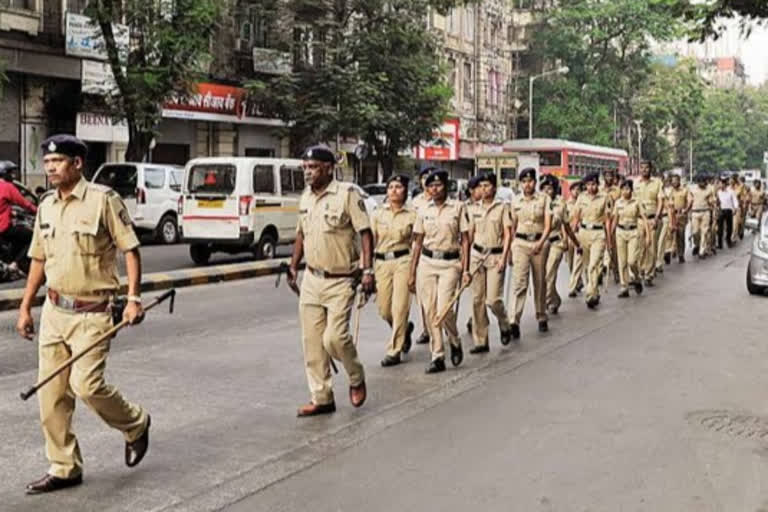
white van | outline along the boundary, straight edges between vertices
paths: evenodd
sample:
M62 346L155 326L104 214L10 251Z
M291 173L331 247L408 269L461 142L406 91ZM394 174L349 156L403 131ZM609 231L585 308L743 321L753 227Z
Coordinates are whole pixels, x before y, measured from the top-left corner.
M301 160L293 159L234 157L208 157L190 160L186 165L182 190L182 196L179 200L179 215L181 222L182 241L190 244L190 256L195 263L201 265L206 264L214 252L233 254L252 252L257 259L273 258L278 245L294 242L298 215L298 203L304 188L304 176Z
M176 243L178 238L177 204L181 194L181 186L184 171L182 167L164 164L127 162L123 163L107 163L100 165L91 182L108 186L117 192L123 200L131 216L135 229L139 232L151 232L159 241L167 244Z

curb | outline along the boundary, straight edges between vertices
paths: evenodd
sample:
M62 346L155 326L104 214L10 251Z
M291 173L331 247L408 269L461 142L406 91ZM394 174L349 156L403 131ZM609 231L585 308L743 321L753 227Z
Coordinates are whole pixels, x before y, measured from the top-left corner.
M142 277L141 292L154 291L245 279L277 274L281 271L281 266L290 264L290 258L273 260L222 265L215 265L197 268L147 274ZM23 299L24 289L0 290L0 311L18 309ZM40 306L45 301L45 289L42 289L35 298L33 306ZM121 283L120 294L125 294L127 290L125 278L121 277Z

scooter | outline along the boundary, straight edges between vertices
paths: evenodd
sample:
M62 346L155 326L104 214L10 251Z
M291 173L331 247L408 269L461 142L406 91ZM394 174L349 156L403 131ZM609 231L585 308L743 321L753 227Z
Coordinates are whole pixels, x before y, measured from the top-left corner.
M0 282L9 282L25 278L29 270L30 260L26 255L29 248L29 242L22 248L18 248L9 240L0 237ZM34 230L35 215L28 212L22 209L18 209L14 207L12 220L14 227L28 231L30 241ZM18 269L15 270L9 266L17 250L23 250L24 257L18 262Z

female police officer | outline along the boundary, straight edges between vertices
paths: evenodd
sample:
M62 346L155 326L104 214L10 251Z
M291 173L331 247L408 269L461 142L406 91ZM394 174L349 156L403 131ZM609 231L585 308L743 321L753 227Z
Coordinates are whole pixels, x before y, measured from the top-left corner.
M549 238L550 248L546 266L546 284L547 288L546 303L552 314L557 314L562 301L557 289L557 275L563 258L567 251L568 242L569 238L576 249L581 246L569 226L569 211L567 206L560 196L560 186L558 178L552 175L544 175L541 181L541 191L551 198L552 226Z
M622 196L616 203L612 212L609 231L615 239L617 252L621 290L618 297L623 298L629 297L628 288L631 282L639 295L643 290L639 265L641 254L642 235L646 245L650 244L651 234L648 224L643 221L642 205L633 196L633 181L625 180L621 185Z

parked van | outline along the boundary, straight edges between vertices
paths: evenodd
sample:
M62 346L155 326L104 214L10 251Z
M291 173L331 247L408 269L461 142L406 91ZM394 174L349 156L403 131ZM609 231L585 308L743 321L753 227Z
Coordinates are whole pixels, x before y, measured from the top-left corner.
M117 192L125 203L137 232L151 232L161 242L170 244L178 241L177 205L181 194L181 187L184 171L182 167L163 164L127 162L123 163L107 163L100 165L91 182L108 186Z
M294 242L298 215L298 203L305 186L301 160L293 159L239 157L211 157L194 159L188 162L185 169L182 196L179 201L179 214L183 241L190 244L190 256L195 263L201 265L206 264L214 252L233 254L252 252L257 259L273 258L278 245Z

